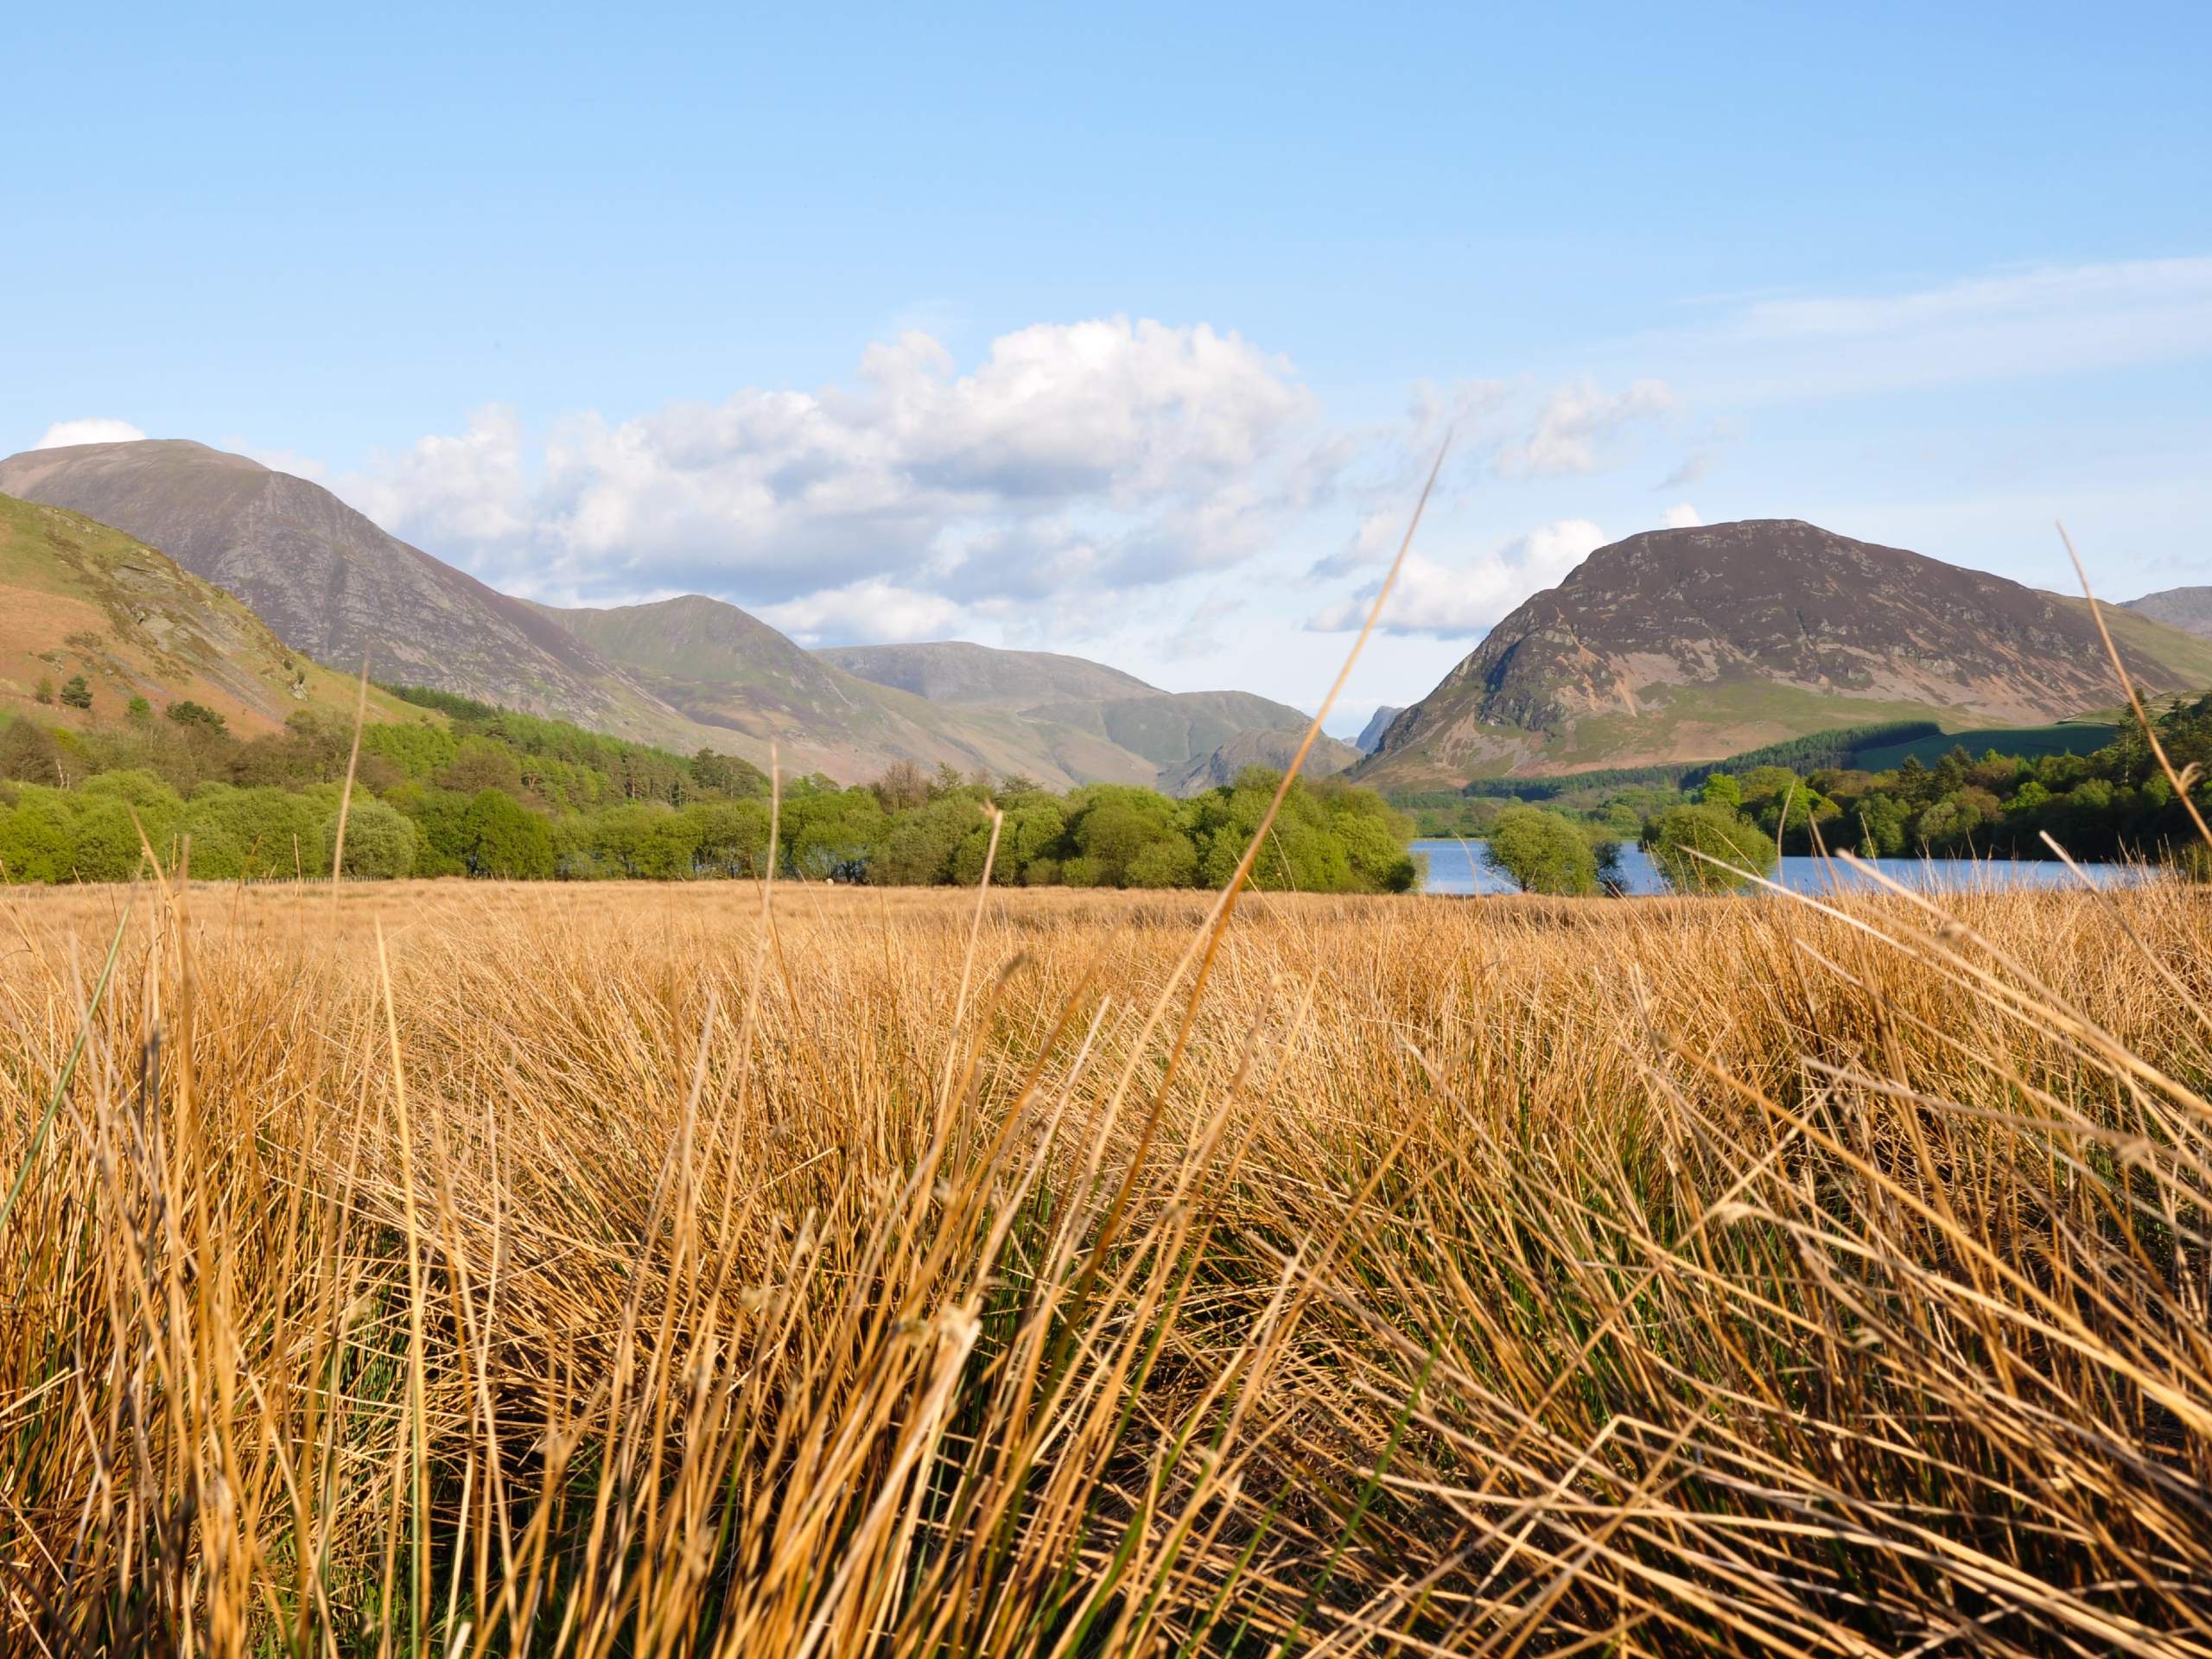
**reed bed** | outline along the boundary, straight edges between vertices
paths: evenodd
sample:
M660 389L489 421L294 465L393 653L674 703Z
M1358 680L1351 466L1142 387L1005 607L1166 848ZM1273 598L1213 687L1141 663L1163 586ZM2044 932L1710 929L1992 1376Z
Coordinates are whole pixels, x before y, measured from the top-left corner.
M2212 1654L2212 1338L2206 1322L2212 899L2171 882L2123 893L1627 901L1248 899L1191 1006L1205 896L457 886L22 891L0 894L0 1178L22 1180L0 1231L0 1644L7 1653L741 1655Z

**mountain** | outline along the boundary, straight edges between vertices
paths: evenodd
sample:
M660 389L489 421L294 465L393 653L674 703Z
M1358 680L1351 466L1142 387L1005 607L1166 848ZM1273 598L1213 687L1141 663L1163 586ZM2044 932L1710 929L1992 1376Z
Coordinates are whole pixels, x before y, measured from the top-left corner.
M871 683L845 671L734 606L703 595L612 608L531 608L626 671L651 694L703 727L743 734L748 751L764 757L772 739L787 772L821 771L846 780L874 776L897 760L1028 776L1054 789L1089 781L1150 782L1157 766L1097 734L982 706L944 706L911 691ZM963 650L991 656L983 646Z
M1303 736L1304 722L1295 730L1271 729L1243 732L1214 750L1161 774L1158 786L1170 795L1186 797L1233 783L1237 774L1249 766L1259 766L1279 770L1287 766ZM1361 759L1358 750L1324 734L1318 736L1302 772L1303 777L1318 778L1341 773Z
M1364 753L1370 753L1379 747L1382 734L1402 709L1397 706L1380 705L1353 741L1353 747Z
M352 718L358 683L323 669L288 646L243 602L124 533L73 512L0 494L0 709L18 715L35 709L41 721L75 718L68 704L34 702L41 678L58 689L79 674L87 680L92 719L120 720L131 696L143 696L155 709L183 700L219 711L241 735L276 728L299 707L321 707ZM372 718L419 718L421 713L372 690Z
M141 441L30 451L0 461L0 489L111 525L246 602L302 664L316 658L342 671L367 653L378 679L425 684L617 735L685 750L710 746L765 765L772 743L785 769L858 782L900 760L1031 778L1052 788L1094 781L1146 783L1206 757L1249 730L1303 728L1298 711L1242 693L1169 694L1111 668L1077 658L953 643L810 652L739 607L701 595L613 608L550 608L504 594L392 536L320 486L237 455L182 441Z
M995 649L963 641L823 648L815 656L861 679L921 696L938 704L1020 712L1044 705L1166 695L1133 676L1088 659L1048 652Z
M1395 788L1456 786L1474 777L1708 760L1819 730L1891 719L1943 718L1976 725L2039 724L2115 702L2120 692L2087 605L1907 551L1853 540L1797 520L1760 520L1648 532L1596 550L1563 580L1515 610L1421 702L1399 715L1357 772L1361 780ZM2141 615L2110 609L2106 616L2132 673L2151 690L2212 687L2212 645Z
M1160 788L1180 793L1211 785L1182 783L1206 773L1218 751L1247 757L1230 766L1224 781L1264 751L1289 754L1309 718L1296 708L1239 691L1166 692L1104 664L1060 654L995 649L962 641L912 645L827 648L815 656L882 686L918 695L934 706L1004 712L1060 732L1080 732L1150 763ZM1247 735L1291 734L1289 745L1238 744Z
M1028 717L1080 728L1144 757L1158 769L1171 771L1205 756L1247 732L1304 732L1309 716L1296 709L1249 693L1229 691L1185 693L1160 693L1090 702L1052 702L1025 711Z
M2212 587L2195 586L2163 590L2123 603L2126 609L2196 636L2212 638Z
M0 491L75 511L159 549L188 569L244 600L295 651L341 668L357 667L365 649L380 681L420 683L521 710L557 716L611 734L690 748L713 740L524 602L503 594L388 533L318 485L193 442L155 440L29 451L0 461Z

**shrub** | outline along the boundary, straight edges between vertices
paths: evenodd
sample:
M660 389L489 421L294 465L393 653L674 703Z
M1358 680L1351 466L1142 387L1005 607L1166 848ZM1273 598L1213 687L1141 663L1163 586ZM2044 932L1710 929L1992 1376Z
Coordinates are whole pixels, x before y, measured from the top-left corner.
M1558 813L1531 806L1517 805L1503 810L1491 830L1484 849L1484 862L1523 892L1581 896L1596 892L1598 884L1597 861L1590 842L1574 824Z
M631 879L675 880L691 877L697 848L696 830L689 820L665 804L638 802L611 808L594 816L589 823L590 852ZM551 845L550 835L543 841L544 874L551 874ZM518 813L524 809L492 791L481 798L504 801ZM543 834L543 821L532 819Z
M794 874L809 880L856 880L866 872L889 822L874 791L866 788L816 791L785 800L780 827L785 863Z
M31 719L18 716L0 730L0 778L43 785L59 785L60 776L60 753L51 733Z
M416 863L419 837L414 823L397 808L374 798L356 796L347 811L343 852L343 874L358 879L398 880L412 874ZM325 838L335 845L337 814L334 811L325 827Z
M877 885L930 885L954 880L953 859L983 820L979 802L963 790L938 797L893 819L880 849L868 865L868 880ZM981 874L981 848L976 855L975 880Z
M62 684L59 693L60 702L83 710L90 710L93 700L92 689L86 676L80 673L72 677Z
M0 813L0 872L8 882L55 882L70 878L74 826L64 799L58 791L42 788L25 788L14 806Z
M191 700L181 700L168 704L165 711L167 718L182 726L220 733L227 731L227 718L219 712Z
M770 817L767 804L756 799L696 803L683 809L683 815L694 828L697 864L702 871L727 876L756 878L767 873Z
M1777 860L1774 842L1757 826L1726 807L1709 803L1670 808L1656 817L1644 840L1654 862L1669 884L1681 893L1730 891L1747 885L1748 874L1764 874Z
M462 859L470 874L499 879L545 879L556 872L552 836L545 822L505 792L486 787L471 798L461 821Z

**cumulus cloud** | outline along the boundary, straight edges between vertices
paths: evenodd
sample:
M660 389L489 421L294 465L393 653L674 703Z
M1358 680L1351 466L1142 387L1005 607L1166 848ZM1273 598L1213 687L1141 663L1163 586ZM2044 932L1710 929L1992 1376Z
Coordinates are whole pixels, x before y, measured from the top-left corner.
M507 404L488 404L473 412L462 434L428 435L402 452L376 454L365 473L339 480L335 487L359 509L390 530L440 546L500 547L525 540L532 529L533 509L525 461L524 429L518 413Z
M41 449L99 443L143 441L147 435L131 423L118 419L94 417L53 423L33 448Z
M1598 524L1585 519L1563 519L1542 525L1473 560L1454 566L1410 552L1378 626L1389 632L1449 638L1484 632L1529 595L1553 586L1606 539ZM1349 631L1362 626L1381 586L1378 581L1328 606L1309 620L1308 628L1320 632Z
M879 578L869 578L761 608L761 617L804 645L839 642L899 643L942 638L953 629L961 614L959 607L944 598Z
M679 404L624 422L587 414L563 423L531 456L512 410L480 410L462 434L427 438L341 486L372 517L438 550L468 550L479 572L543 591L605 594L700 587L769 607L834 591L857 597L896 588L962 600L1154 583L1247 558L1326 482L1318 406L1287 361L1230 333L1120 318L1027 327L1000 337L967 372L933 337L914 331L868 348L855 384L809 392L748 388L718 404Z
M1523 440L1503 446L1496 454L1492 467L1500 476L1517 479L1589 474L1599 470L1601 448L1636 425L1665 416L1675 407L1675 396L1662 381L1648 378L1637 380L1623 391L1608 395L1592 381L1583 380L1554 389L1540 412L1533 429Z
M1675 504L1665 510L1664 523L1667 528L1688 528L1700 526L1704 522L1694 506L1688 502Z

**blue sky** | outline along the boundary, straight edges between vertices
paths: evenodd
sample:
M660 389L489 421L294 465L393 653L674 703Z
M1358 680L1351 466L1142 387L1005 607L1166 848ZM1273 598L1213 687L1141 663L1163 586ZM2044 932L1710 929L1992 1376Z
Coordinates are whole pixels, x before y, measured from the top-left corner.
M46 9L10 23L9 251L0 257L0 452L92 420L243 448L321 479L420 544L515 591L599 603L702 588L814 639L957 635L1097 655L1176 687L1233 683L1310 704L1446 423L1460 435L1408 600L1357 676L1352 709L1418 696L1510 606L1596 543L1668 521L1788 514L2055 587L2069 581L2050 522L2063 515L2112 594L2212 579L2212 124L2203 117L2212 21L2182 6L1301 8L384 9L365 21L308 10Z

